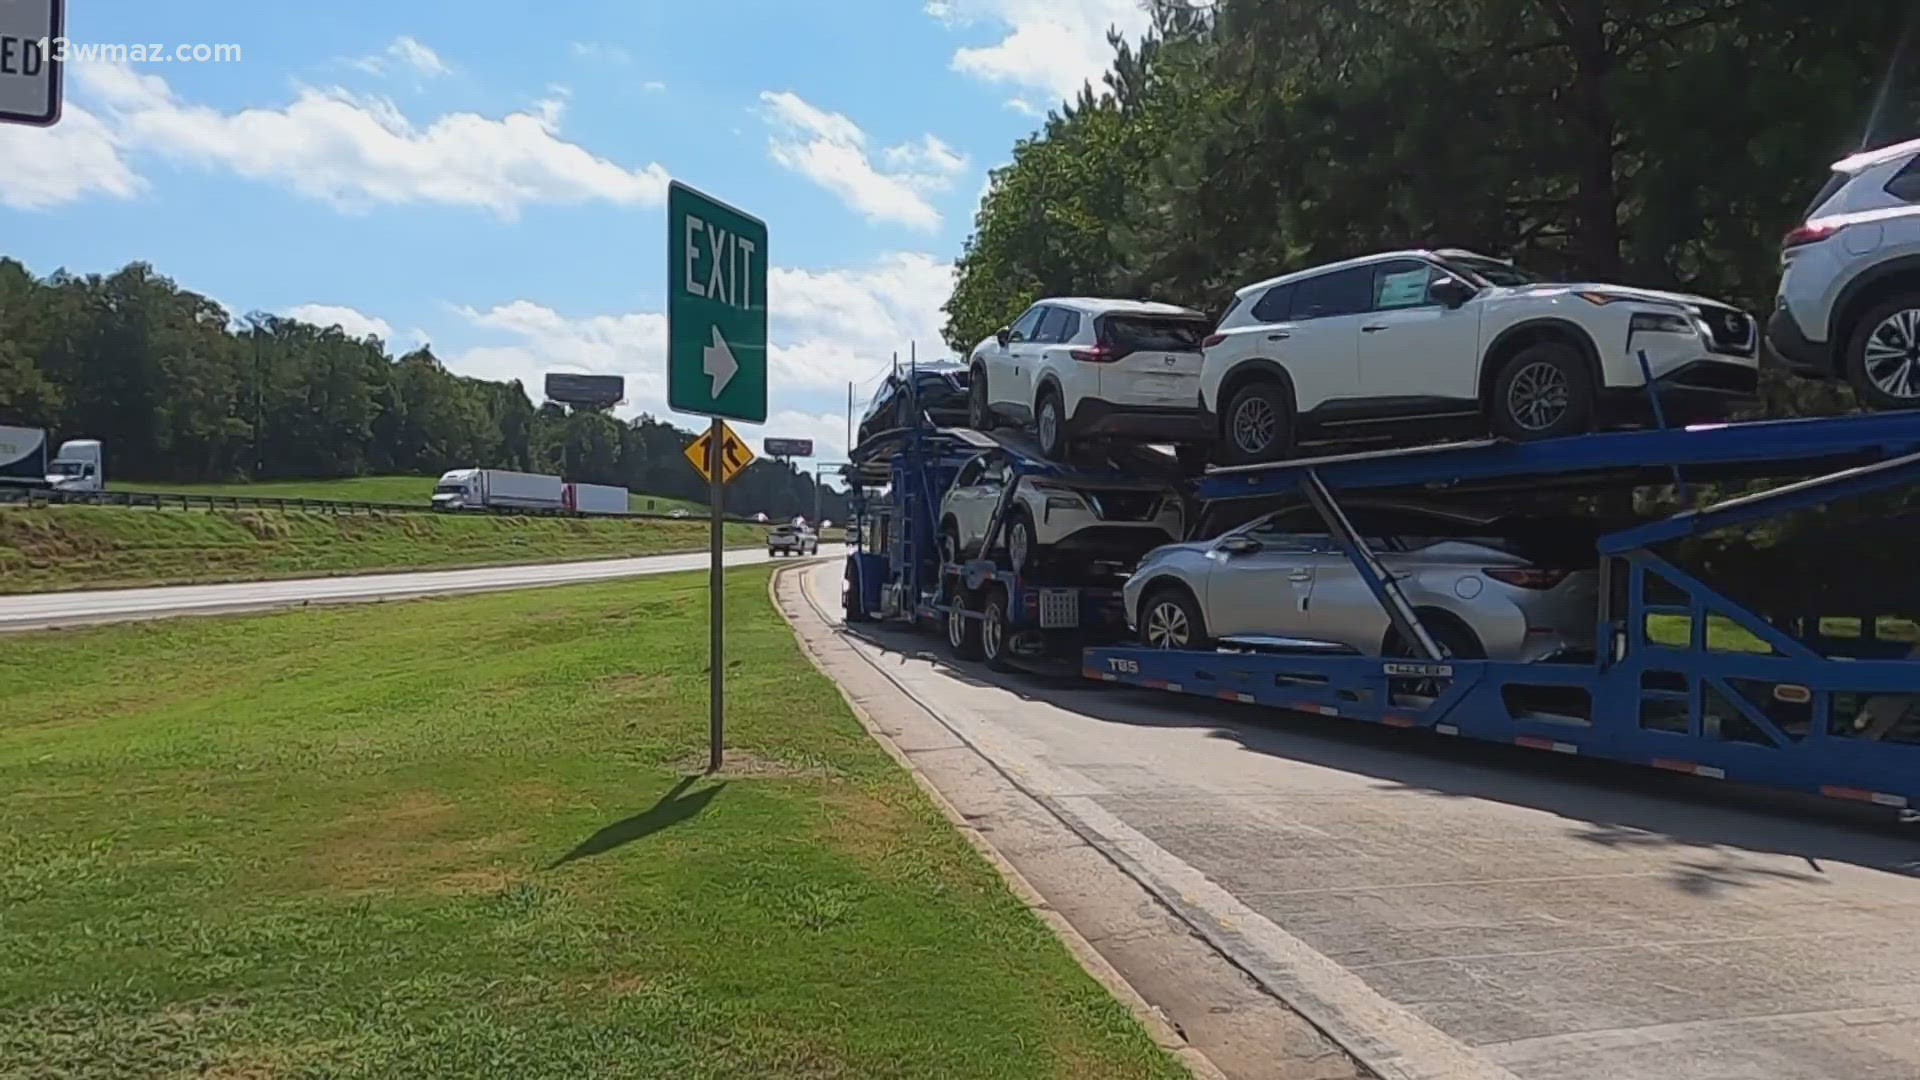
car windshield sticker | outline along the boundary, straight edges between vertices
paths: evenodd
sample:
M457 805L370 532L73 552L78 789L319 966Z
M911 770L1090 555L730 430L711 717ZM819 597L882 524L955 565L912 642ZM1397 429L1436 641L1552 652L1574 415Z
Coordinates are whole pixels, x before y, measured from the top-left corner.
M1425 303L1428 278L1428 271L1424 266L1403 272L1384 274L1378 280L1379 295L1376 299L1376 308L1397 308L1415 306Z

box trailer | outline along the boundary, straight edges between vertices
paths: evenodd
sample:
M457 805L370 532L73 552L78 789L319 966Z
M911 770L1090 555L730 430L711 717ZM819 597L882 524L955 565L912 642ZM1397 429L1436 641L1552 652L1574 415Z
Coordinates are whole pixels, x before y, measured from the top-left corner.
M40 487L45 485L48 466L47 455L47 433L42 429L0 425L0 484Z
M565 487L565 508L576 513L595 515L623 515L630 512L630 495L628 489L614 486L573 483L567 483Z

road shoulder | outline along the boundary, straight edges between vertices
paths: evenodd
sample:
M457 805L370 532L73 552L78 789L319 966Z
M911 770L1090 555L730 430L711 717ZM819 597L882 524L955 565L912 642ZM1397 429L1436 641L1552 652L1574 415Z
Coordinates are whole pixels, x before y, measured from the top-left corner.
M1343 1080L1367 1075L1341 1048L1216 950L1098 848L1027 794L988 759L862 657L808 601L805 568L797 566L772 576L773 599L811 659L838 687L871 735L911 772L957 827L1001 872L1015 892L1055 930L1084 967L1138 1015L1151 1033L1198 1076L1295 1080Z

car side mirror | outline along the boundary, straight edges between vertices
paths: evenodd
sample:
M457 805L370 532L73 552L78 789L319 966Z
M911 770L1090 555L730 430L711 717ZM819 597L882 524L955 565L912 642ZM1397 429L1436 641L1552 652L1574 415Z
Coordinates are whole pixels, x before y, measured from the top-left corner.
M1252 554L1262 550L1264 545L1258 540L1245 536L1233 536L1225 539L1219 545L1219 550L1230 555Z
M1466 283L1456 278L1445 278L1433 283L1429 290L1429 297L1449 309L1458 309L1478 292Z
M998 344L1004 348L1010 343L1011 337L1011 330L1007 327L1003 326L997 330L995 336Z

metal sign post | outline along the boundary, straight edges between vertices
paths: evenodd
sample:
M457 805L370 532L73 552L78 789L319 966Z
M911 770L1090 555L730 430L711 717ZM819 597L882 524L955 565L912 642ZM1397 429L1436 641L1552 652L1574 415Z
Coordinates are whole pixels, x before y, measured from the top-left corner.
M723 500L727 474L725 452L727 440L724 422L716 417L710 421L708 459L710 503L710 736L709 771L718 773L723 765L724 731L724 629Z
M672 410L711 417L704 454L693 461L706 473L710 492L710 771L722 768L724 739L723 528L724 485L753 459L751 453L733 437L722 418L763 424L767 414L767 283L769 275L767 230L764 222L676 181L668 189L668 400Z

